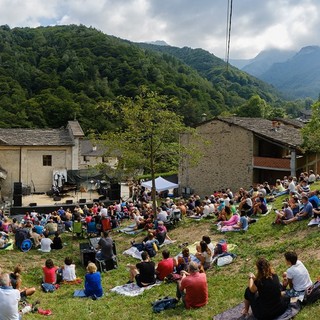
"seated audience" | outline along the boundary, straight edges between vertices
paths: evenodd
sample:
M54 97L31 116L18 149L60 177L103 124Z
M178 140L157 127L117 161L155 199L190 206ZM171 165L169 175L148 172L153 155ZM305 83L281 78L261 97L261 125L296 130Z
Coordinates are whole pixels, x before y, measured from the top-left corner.
M19 306L18 304L20 300L20 294L19 290L12 288L11 284L10 283L10 279L9 274L5 273L1 274L0 275L0 308L1 312L0 319L7 320L18 320L22 318L19 314Z
M22 279L21 275L23 270L23 268L21 264L17 264L15 267L13 272L9 274L10 278L10 281L13 288L19 290L20 294L21 300L25 300L27 296L30 296L35 293L36 289L34 287L28 288L22 287Z
M102 285L101 280L101 276L100 272L97 271L97 267L94 263L90 262L86 268L87 272L85 276L85 287L84 292L87 297L91 297L94 299L101 297L102 297L103 293Z
M288 220L293 218L294 216L292 210L289 205L288 202L283 202L283 205L282 210L277 210L275 211L276 215L276 218L273 224L279 224L283 223L283 220Z
M182 270L187 271L188 269L189 264L191 260L189 248L185 247L182 251L182 256L178 256L176 263L176 271L177 273L181 273Z
M44 252L46 252L47 253L51 251L51 244L53 243L51 239L49 238L49 234L47 231L44 233L44 237L41 239L40 244L41 245L40 249L37 250Z
M246 316L249 312L249 307L251 307L254 317L259 320L272 320L284 313L288 306L290 301L287 297L282 296L280 288L280 284L278 276L276 275L269 262L264 258L259 258L256 263L257 271L256 277L253 273L249 274L248 286L245 291L244 300L245 307L242 313Z
M54 236L53 241L51 245L51 249L53 249L58 250L63 248L62 240L60 236L60 233L57 231L55 234L55 238Z
M302 196L302 199L301 199L303 206L299 213L298 213L292 218L288 220L283 220L284 223L287 224L297 221L305 220L312 217L313 213L313 209L312 204L308 201L308 197L306 196Z
M62 280L65 281L69 282L74 281L76 280L75 265L73 262L72 258L68 257L66 257L64 261L64 264L61 269L62 269Z
M147 252L145 251L141 253L142 261L138 263L135 265L128 265L129 269L130 277L128 283L133 283L134 279L135 279L138 286L141 287L145 287L154 284L156 280L155 269L155 262L151 261L149 256Z
M178 281L177 288L177 297L179 300L181 297L186 309L195 308L205 306L208 302L208 287L206 275L205 273L200 273L198 264L192 261L188 265L188 272L184 271L181 271L182 277L180 281Z
M164 278L173 273L176 265L176 263L175 259L170 257L170 253L168 250L164 250L162 251L162 255L163 259L158 263L156 270L157 278L162 281L164 280Z
M195 255L197 258L201 263L201 267L205 270L209 269L211 265L213 252L209 249L207 244L205 241L201 241L199 245L197 247L197 252Z
M289 285L289 289L285 291L285 294L290 297L297 297L304 294L305 290L312 285L312 282L308 271L302 262L298 258L296 252L287 252L284 254L286 263L289 267L283 277L283 289L286 289Z

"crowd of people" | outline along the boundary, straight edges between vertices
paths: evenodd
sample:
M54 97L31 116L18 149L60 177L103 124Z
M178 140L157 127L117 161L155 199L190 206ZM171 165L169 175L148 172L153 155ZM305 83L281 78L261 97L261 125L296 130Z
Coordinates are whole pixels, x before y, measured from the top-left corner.
M209 236L204 235L196 249L195 257L197 262L193 261L188 248L182 248L182 254L177 257L171 257L169 249L162 250L162 258L157 265L152 259L165 239L170 239L167 228L172 218L194 217L210 219L213 224L217 225L220 231L232 231L247 230L250 223L254 222L257 215L265 215L268 211L267 203L282 195L288 195L281 207L276 210L274 224L287 224L312 218L320 223L320 203L318 190L311 191L310 186L318 177L311 171L307 173L302 173L299 178L293 177L285 177L277 180L275 186L271 187L267 182L251 187L247 190L241 188L235 193L229 187L202 198L195 194L186 199L177 199L165 198L154 213L148 199L149 195L144 189L134 200L115 202L109 206L95 202L91 208L76 206L73 212L62 207L48 215L40 214L34 211L25 214L20 222L15 218L9 219L0 212L0 227L1 233L0 248L6 248L10 242L10 234L17 235L22 229L32 241L34 246L44 253L64 248L60 233L66 231L72 231L73 222L80 222L84 230L90 222L94 222L98 233L101 233L96 255L97 260L108 261L115 260L114 244L108 231L119 227L126 218L134 221L136 229L144 229L148 235L139 243L132 242L132 245L142 251L140 263L129 265L129 284L134 282L141 287L152 285L156 280L165 281L172 278L177 284L177 298L182 300L186 308L202 307L208 303L208 289L206 273L217 255L221 253L220 246L212 243ZM267 260L259 257L256 265L258 274L250 274L248 286L245 293L245 308L242 315L247 316L250 306L257 319L270 313L270 319L281 313L289 305L286 297L299 296L312 284L307 270L294 252L287 252L284 257L289 267L284 276L280 289L278 277ZM66 257L62 266L56 266L51 259L47 259L43 268L43 278L42 289L47 292L58 289L61 282L71 282L78 281L72 257ZM21 274L24 268L18 264L11 273L1 273L0 282L0 296L10 296L9 301L24 299L35 292L35 288L25 288L21 286ZM87 267L87 273L84 280L84 295L96 299L100 298L103 294L100 274L95 263L90 262Z

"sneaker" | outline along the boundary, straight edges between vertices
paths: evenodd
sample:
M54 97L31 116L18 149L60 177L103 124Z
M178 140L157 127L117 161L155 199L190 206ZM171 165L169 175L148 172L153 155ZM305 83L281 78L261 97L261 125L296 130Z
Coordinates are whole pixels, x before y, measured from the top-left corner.
M130 280L125 284L132 284L134 282Z

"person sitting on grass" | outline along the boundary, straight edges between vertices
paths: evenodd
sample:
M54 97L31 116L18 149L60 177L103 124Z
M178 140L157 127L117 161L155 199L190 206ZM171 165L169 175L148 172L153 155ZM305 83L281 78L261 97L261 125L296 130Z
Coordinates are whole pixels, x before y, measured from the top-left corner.
M13 272L9 274L10 278L10 281L13 288L19 290L20 292L20 294L21 300L25 300L27 296L30 296L34 294L36 290L34 287L29 288L23 287L22 286L22 280L21 276L23 269L22 265L21 264L17 264L15 267Z
M248 227L249 220L245 211L241 211L241 214L239 220L236 224L229 226L225 226L221 227L220 231L222 232L233 231L245 231L249 228ZM252 219L252 221L256 221L254 220Z
M101 280L101 275L96 266L94 263L90 262L87 267L86 270L87 272L85 276L85 287L84 292L87 297L91 297L94 299L99 298L103 296L103 292Z
M189 248L185 247L182 251L182 256L178 256L176 263L176 271L179 275L180 274L182 270L187 271L188 269L189 264L191 260L191 258Z
M282 210L277 210L275 211L276 215L276 218L273 224L279 224L283 223L284 220L289 220L293 218L294 216L292 210L289 205L288 202L283 202L283 205Z
M166 249L162 251L162 255L163 259L158 263L156 270L157 278L162 281L164 280L164 278L173 273L176 265L176 261L174 258L170 258L170 252Z
M278 276L275 273L269 262L264 258L259 258L256 263L257 273L256 277L253 273L249 274L248 286L245 291L244 298L244 302L245 306L242 312L243 316L247 316L249 312L249 308L251 307L254 317L259 320L272 320L284 313L288 306L290 301L287 297L282 296L280 288L280 284Z
M197 263L191 260L188 267L188 272L184 271L181 271L182 277L177 283L177 299L183 298L182 300L186 309L194 308L198 308L204 306L208 303L208 287L206 275L204 272L202 273L199 272L199 267Z
M135 279L138 286L141 287L145 287L154 284L156 280L155 269L155 262L151 261L149 256L147 252L143 251L141 255L142 261L134 265L129 264L128 267L129 267L129 271L130 277L128 283L133 283Z
M303 204L303 207L297 215L292 218L288 220L283 220L284 224L289 224L296 221L300 221L305 220L312 217L313 213L313 209L312 204L308 201L308 197L303 195L301 200Z
M42 267L43 273L43 281L44 283L55 284L57 283L57 275L56 273L58 269L58 267L54 265L52 259L47 259L45 262L45 266Z
M284 255L286 263L289 267L283 275L283 290L286 290L285 295L289 297L297 297L304 294L305 290L312 285L312 282L308 271L302 262L298 258L296 252L286 252ZM289 285L289 289L287 291L286 289Z
M15 289L13 289L10 283L10 278L8 273L4 273L0 274L0 308L1 312L0 319L4 319L17 320L21 319L21 315L19 315L19 308L20 294L19 290Z
M263 215L267 213L268 211L267 206L265 202L263 197L257 197L256 199L255 197L255 202L253 208L253 215L263 214L261 215Z
M51 245L51 249L59 250L63 248L62 239L61 239L59 231L55 232L55 238L54 236L53 241Z
M52 241L49 237L49 233L46 231L45 230L44 236L41 240L40 242L41 246L40 249L37 250L48 253L51 251L51 247Z
M73 262L72 258L68 257L66 257L64 261L64 264L61 269L62 276L62 280L68 282L72 282L76 280L75 265Z
M200 262L201 262L201 266L205 271L210 268L212 260L212 255L213 255L212 251L208 248L208 246L206 242L202 240L198 246L197 244L197 252L195 255Z

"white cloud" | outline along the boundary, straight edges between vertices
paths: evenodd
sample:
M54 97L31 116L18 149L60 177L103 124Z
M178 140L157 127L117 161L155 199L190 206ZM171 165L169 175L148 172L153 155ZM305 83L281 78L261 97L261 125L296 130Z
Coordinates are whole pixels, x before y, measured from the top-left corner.
M44 24L82 24L95 27L106 33L134 41L164 40L170 44L178 46L201 47L210 51L219 56L224 58L225 46L227 0L80 0L0 0L0 24L7 24L11 27L20 26L34 27ZM298 50L302 46L313 44L318 44L318 32L320 25L320 0L234 0L231 40L231 58L252 57L262 50L271 47L294 49Z

